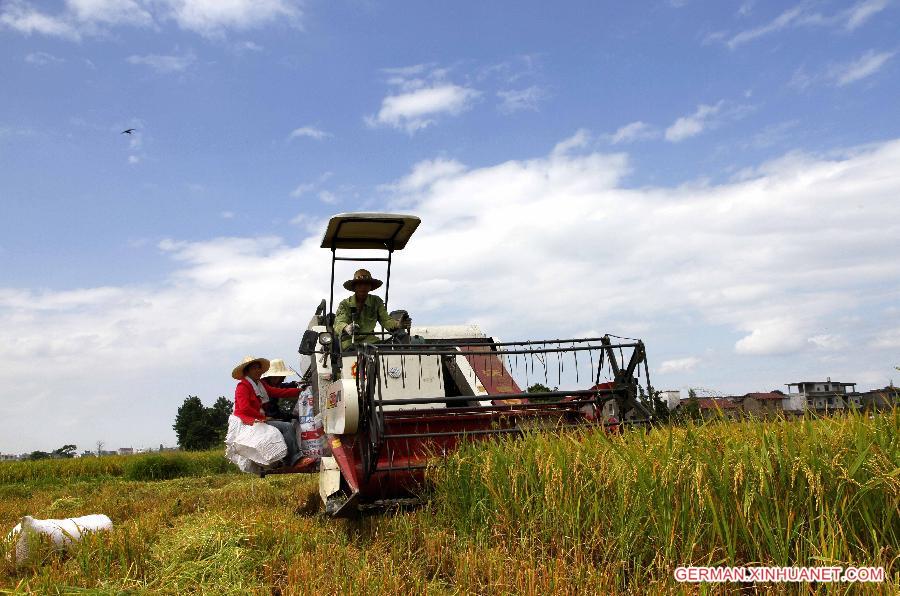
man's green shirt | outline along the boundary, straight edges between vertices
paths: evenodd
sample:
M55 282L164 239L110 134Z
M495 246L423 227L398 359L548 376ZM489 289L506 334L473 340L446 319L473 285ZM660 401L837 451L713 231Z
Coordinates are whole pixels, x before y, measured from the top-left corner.
M344 329L351 322L351 308L357 307L357 320L359 327L355 336L357 342L374 343L380 339L371 333L374 333L376 322L380 322L383 328L387 330L393 330L399 327L399 322L390 317L381 298L375 295L369 294L362 308L358 308L356 302L355 294L341 301L337 310L334 325L335 332L340 336ZM341 340L341 348L346 351L351 345L351 339L350 335L344 335Z

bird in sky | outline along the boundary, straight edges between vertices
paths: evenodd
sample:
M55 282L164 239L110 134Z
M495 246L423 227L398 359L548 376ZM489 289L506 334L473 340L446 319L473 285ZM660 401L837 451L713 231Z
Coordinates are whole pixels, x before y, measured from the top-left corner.
M130 128L123 131L119 134L125 134L132 135L133 133L136 129Z

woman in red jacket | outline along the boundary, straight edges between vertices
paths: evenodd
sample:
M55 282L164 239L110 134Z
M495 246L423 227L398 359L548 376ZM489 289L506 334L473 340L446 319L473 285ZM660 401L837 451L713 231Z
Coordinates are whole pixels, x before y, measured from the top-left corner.
M232 377L239 381L235 391L234 414L245 424L251 425L260 422L264 422L276 428L281 432L289 451L284 463L291 468L301 459L297 442L296 432L292 423L288 422L268 419L264 412L262 404L270 399L296 399L300 393L300 388L282 388L265 385L261 382L261 375L269 369L270 361L264 358L255 358L249 355L233 368Z

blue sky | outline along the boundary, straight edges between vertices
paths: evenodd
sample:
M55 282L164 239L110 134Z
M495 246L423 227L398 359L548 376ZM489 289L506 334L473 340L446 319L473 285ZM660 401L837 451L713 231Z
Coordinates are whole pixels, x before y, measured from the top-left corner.
M900 363L899 273L896 267L900 74L897 2L564 2L419 3L168 0L0 1L0 206L0 313L4 385L20 387L52 416L52 438L4 428L0 451L51 448L62 442L171 444L170 420L184 395L197 392L207 401L232 391L225 371L248 351L288 357L319 296L327 294L327 255L313 246L328 215L353 210L404 210L424 215L417 252L404 254L409 278L395 287L420 322L475 321L506 339L595 331L641 333L666 387L707 386L726 393L770 389L804 376L826 376L882 387ZM32 365L50 371L48 382L22 386L17 379ZM0 394L2 419L15 417L21 390ZM127 392L99 388L94 377L110 367ZM496 301L485 299L485 263L494 265ZM144 420L137 435L111 422L131 416Z

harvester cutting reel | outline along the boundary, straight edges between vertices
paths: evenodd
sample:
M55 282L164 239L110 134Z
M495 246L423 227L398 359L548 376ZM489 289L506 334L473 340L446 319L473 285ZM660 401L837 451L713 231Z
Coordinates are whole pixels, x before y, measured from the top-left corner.
M343 378L328 389L324 405L326 430L334 454L323 461L320 490L329 512L340 516L383 505L405 504L421 494L427 460L453 452L461 442L539 430L554 430L589 425L603 425L618 431L621 424L650 422L652 414L644 400L651 394L644 345L639 339L614 342L611 335L595 338L501 343L488 338L435 339L415 344L367 344L358 348L354 355L344 355Z

